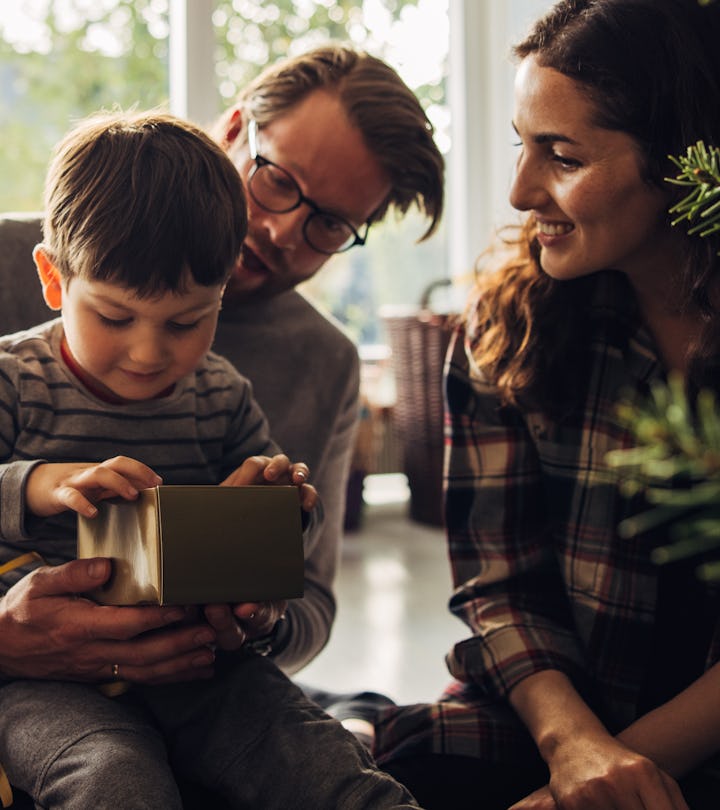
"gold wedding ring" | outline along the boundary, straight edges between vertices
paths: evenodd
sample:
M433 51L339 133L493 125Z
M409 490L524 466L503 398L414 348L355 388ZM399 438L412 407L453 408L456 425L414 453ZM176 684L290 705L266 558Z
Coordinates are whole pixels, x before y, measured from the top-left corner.
M126 681L121 680L119 670L120 665L116 663L109 665L111 670L111 680L98 684L99 691L107 697L112 698L116 697L124 693L130 688L130 684Z

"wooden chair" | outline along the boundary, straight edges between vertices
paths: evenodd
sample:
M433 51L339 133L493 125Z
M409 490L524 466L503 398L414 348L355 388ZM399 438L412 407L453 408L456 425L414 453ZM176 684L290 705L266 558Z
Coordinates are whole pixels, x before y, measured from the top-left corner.
M56 316L45 304L36 272L32 256L33 247L42 240L41 215L37 213L27 214L11 214L0 214L0 334L7 334L28 328Z

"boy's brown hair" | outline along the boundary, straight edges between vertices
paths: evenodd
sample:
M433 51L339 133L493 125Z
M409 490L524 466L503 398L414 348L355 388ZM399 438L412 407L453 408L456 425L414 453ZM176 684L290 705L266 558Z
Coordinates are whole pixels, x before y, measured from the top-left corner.
M235 264L247 231L246 199L239 173L222 149L197 126L164 112L100 112L83 120L58 143L46 177L45 198L44 247L65 280L75 276L120 284L145 296L167 291L180 291L189 270L195 282L205 286L225 283Z

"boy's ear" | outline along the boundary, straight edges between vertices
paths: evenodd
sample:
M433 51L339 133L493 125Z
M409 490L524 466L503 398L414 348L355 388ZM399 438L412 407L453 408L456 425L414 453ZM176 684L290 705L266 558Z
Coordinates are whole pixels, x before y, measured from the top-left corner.
M62 303L62 285L60 272L50 259L43 245L39 244L34 247L33 256L40 281L42 286L44 299L49 308L53 310L60 310Z

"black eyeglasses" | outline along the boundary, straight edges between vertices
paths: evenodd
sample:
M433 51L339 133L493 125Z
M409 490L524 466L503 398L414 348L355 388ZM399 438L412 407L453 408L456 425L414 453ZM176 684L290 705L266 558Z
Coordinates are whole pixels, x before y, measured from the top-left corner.
M303 194L297 182L289 172L266 158L258 154L257 143L258 126L255 120L251 119L247 128L250 157L255 163L248 176L248 190L254 201L262 208L273 213L289 213L304 203L312 210L304 222L302 232L307 244L316 251L325 254L341 253L357 245L365 245L370 223L365 223L365 230L363 236L346 220L339 216L324 210Z

